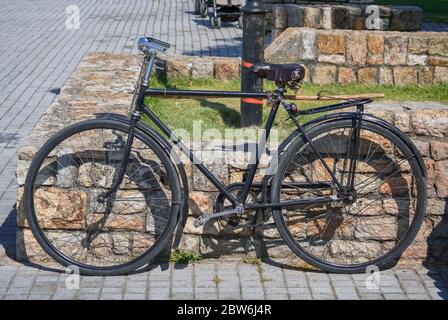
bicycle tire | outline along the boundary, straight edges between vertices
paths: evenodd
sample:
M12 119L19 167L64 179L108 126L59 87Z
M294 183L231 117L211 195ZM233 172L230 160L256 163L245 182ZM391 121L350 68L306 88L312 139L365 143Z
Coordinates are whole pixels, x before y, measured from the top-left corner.
M27 174L24 192L24 205L29 226L35 238L49 256L64 266L76 266L83 275L99 275L103 276L125 274L133 271L152 261L167 245L173 234L176 225L181 199L181 191L180 182L175 168L168 155L156 141L136 128L134 143L141 142L137 145L142 151L151 152L150 156L159 161L167 182L170 187L170 201L167 196L166 202L171 204L162 210L157 209L157 205L152 206L148 205L145 210L153 214L153 220L157 217L151 212L163 211L165 221L162 232L155 231L156 222L154 222L154 233L160 233L149 248L140 246L135 256L123 263L104 266L90 265L84 262L77 261L63 252L49 238L46 228L41 225L35 209L35 193L36 187L43 187L41 182L36 183L36 179L44 162L49 159L57 148L74 136L90 130L109 130L115 134L120 133L126 134L129 130L129 125L122 122L107 119L101 120L95 119L81 122L71 125L57 133L48 140L35 155ZM97 233L101 235L108 232L98 228ZM143 220L143 228L148 228L147 221ZM133 192L141 191L134 186ZM145 191L151 194L151 187ZM90 203L84 207L91 208ZM112 158L113 153L107 155ZM141 147L148 146L147 150ZM56 160L58 166L60 161ZM96 206L92 211L97 210ZM82 166L86 164L82 161ZM106 220L110 217L109 213Z
M273 209L273 215L274 221L281 236L292 251L300 258L306 262L324 271L334 273L358 273L365 272L369 266L374 265L381 269L387 268L394 264L402 253L410 244L416 236L423 221L426 205L426 182L423 171L420 166L417 159L421 156L412 152L408 146L399 136L387 129L375 123L364 121L362 124L362 130L367 130L386 138L408 159L410 156L409 162L416 192L415 205L412 222L404 235L401 235L392 249L381 255L371 260L355 263L349 265L338 262L328 261L310 252L310 249L306 249L305 235L299 242L288 227L285 215L281 209ZM271 198L274 203L281 201L281 193L282 185L285 185L284 176L289 164L294 157L308 145L303 136L301 136L290 144L280 159L278 170L272 179ZM309 129L307 133L308 137L311 141L317 137L333 130L345 128L353 128L356 122L349 120L338 120L324 123L323 123ZM298 227L296 233L300 234L303 230ZM307 229L304 234L308 233Z

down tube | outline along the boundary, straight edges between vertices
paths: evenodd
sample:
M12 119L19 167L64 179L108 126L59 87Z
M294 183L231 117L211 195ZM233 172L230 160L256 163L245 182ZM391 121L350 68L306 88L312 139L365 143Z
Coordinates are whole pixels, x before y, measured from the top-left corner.
M206 177L219 191L223 193L226 198L234 205L236 205L237 201L235 198L226 188L204 165L200 160L196 158L192 151L180 141L164 123L149 109L145 106L143 109L143 113L149 117L163 133L167 135L172 142L177 146L181 148L180 149L192 162Z

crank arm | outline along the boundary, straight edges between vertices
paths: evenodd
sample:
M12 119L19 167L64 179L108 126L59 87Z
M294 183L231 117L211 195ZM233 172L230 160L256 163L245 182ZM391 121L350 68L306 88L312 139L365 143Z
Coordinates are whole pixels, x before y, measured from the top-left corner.
M213 219L233 214L242 213L244 212L244 207L242 206L238 206L235 208L229 209L214 213L210 214L204 214L198 217L194 222L194 227L198 227Z

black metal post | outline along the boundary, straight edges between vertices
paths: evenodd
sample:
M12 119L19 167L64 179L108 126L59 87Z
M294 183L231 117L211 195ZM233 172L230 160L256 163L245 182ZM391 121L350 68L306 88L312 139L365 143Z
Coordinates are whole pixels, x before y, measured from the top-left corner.
M263 92L263 86L262 79L258 77L255 73L251 72L250 67L255 63L264 62L264 43L265 29L266 11L262 0L248 0L242 9L243 15L243 41L242 64L242 71L241 90L244 92ZM255 125L260 125L262 121L262 110L263 100L251 98L243 98L241 101L241 125L244 127Z

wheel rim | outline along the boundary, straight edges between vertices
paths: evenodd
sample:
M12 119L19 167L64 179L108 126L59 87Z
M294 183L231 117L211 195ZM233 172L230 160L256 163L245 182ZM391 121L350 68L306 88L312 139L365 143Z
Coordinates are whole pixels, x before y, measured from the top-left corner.
M332 266L355 267L375 263L396 251L405 240L413 236L413 226L421 222L416 210L421 210L421 182L412 177L417 169L414 157L408 150L399 150L389 139L378 132L364 128L361 132L361 154L357 162L357 172L355 179L356 199L340 207L327 204L297 208L287 208L282 210L282 222L294 244L315 261ZM282 179L282 186L279 197L283 200L321 196L328 196L335 193L329 189L297 190L295 182L305 181L310 182L329 182L331 178L320 161L315 159L308 144L302 146L297 154L287 166ZM347 158L346 151L350 146L350 129L346 127L318 134L312 138L318 151L338 178L346 174ZM342 180L345 186L346 181Z
M129 265L152 251L167 231L172 219L173 202L172 188L167 171L153 149L137 134L132 146L129 165L124 178L117 191L104 203L97 201L99 195L110 189L116 178L125 142L127 138L126 132L115 129L97 128L78 132L65 139L52 150L41 164L36 174L32 189L31 204L34 220L45 242L67 261L76 265L92 269L109 269Z

